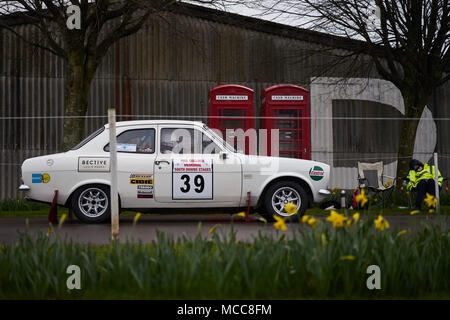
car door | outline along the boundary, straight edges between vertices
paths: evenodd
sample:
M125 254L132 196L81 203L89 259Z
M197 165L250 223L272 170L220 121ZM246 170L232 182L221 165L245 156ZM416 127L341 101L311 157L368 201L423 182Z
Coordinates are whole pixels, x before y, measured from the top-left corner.
M118 176L118 186L121 203L121 207L130 208L146 208L154 206L153 181L153 168L156 157L156 126L147 126L123 128L117 136L117 154ZM104 149L107 153L109 150L109 144Z
M158 125L159 139L159 151L156 157L154 168L155 184L155 201L162 203L169 203L176 207L185 206L195 207L216 206L238 206L241 198L242 178L241 160L238 156L222 147L214 141L212 137L200 127L190 125L178 126L168 125ZM221 156L221 152L227 154L226 160Z

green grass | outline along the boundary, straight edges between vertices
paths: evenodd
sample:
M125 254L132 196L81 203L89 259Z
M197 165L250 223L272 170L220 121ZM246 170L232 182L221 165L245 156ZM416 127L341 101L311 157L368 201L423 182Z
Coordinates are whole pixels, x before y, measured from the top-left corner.
M205 237L199 234L193 239L183 237L176 240L170 234L158 233L156 240L149 244L134 242L98 246L77 244L56 238L54 234L42 234L34 238L24 233L16 245L0 247L0 299L24 299L108 299L112 298L129 299L245 299L352 298L372 299L395 298L448 298L450 290L450 235L445 225L430 225L424 222L418 228L401 235L395 230L378 231L374 227L374 217L369 217L352 227L334 228L328 222L322 222L314 229L304 226L300 229L290 224L288 232L295 232L296 237L288 240L285 236L275 237L260 232L250 243L238 242L234 232L226 234L216 232ZM70 291L66 289L66 267L72 264L80 266L82 274L82 289ZM381 268L381 290L368 290L366 286L367 275L366 268L373 263ZM346 260L341 257L354 256L354 260ZM264 228L273 228L271 223Z

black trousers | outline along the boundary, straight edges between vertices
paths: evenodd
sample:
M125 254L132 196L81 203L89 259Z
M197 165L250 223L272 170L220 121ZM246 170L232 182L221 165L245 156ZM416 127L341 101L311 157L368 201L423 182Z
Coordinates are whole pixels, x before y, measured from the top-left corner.
M423 201L427 193L431 195L435 196L435 184L434 179L428 179L424 180L420 180L416 187L411 190L417 192L415 209L420 209Z

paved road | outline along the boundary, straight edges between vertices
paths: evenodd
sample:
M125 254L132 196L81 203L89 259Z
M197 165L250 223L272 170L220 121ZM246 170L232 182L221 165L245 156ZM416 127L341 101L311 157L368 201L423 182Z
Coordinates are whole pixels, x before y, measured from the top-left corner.
M219 224L217 231L222 230L226 232L231 230L231 216L223 215L183 215L142 215L137 225L133 228L133 216L120 216L120 241L124 242L131 238L145 242L150 242L156 238L157 230L170 233L177 237L183 236L194 237L198 231L198 222L202 222L201 232L203 236L209 236L208 232L212 226ZM66 221L60 230L55 226L55 233L79 243L105 244L109 243L111 229L109 224L83 224L74 217L74 221ZM248 241L260 231L274 235L278 234L275 229L270 223L265 227L264 223L257 221L247 222L237 220L241 218L235 218L233 225L238 240ZM25 232L26 228L24 218L0 218L0 244L10 244L16 242L19 237L18 231ZM422 216L385 216L392 228L414 228L427 217ZM29 218L29 233L35 233L39 231L46 233L48 228L48 222L46 218ZM432 216L429 220L432 224L446 221L448 229L450 226L450 219L443 217ZM292 230L287 230L286 237L293 237ZM294 225L288 224L288 228L293 229ZM283 234L280 230L279 235Z

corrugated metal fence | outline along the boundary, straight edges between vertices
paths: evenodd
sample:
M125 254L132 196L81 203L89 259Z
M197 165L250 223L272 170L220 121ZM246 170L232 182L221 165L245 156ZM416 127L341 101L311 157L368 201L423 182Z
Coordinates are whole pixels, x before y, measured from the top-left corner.
M100 65L91 87L85 134L92 132L107 121L106 110L116 104L116 92L118 99L117 109L120 115L126 109L122 103L124 88L128 79L131 96L131 111L134 116L146 115L150 118L163 117L206 121L209 88L220 84L231 83L244 85L255 90L256 104L256 114L259 114L259 98L262 89L278 83L292 83L309 88L311 78L316 76L339 77L346 74L347 66L343 64L337 68L328 70L324 67L331 59L327 52L312 55L311 50L318 51L323 45L282 36L249 28L226 24L187 15L170 13L163 18L152 17L138 33L118 42L119 56L116 55L116 47L112 46ZM64 61L41 50L28 46L3 29L0 33L0 199L18 196L17 188L19 184L20 166L23 160L29 157L58 152L61 144L64 107ZM437 92L435 96L436 105L449 104L449 93L446 89ZM34 31L31 26L17 26L18 31L25 35L32 36ZM367 77L366 68L362 67L354 73L354 77ZM440 140L448 139L448 129L444 128L439 133ZM129 70L124 69L126 56L129 57ZM114 71L117 58L120 68L119 72Z

